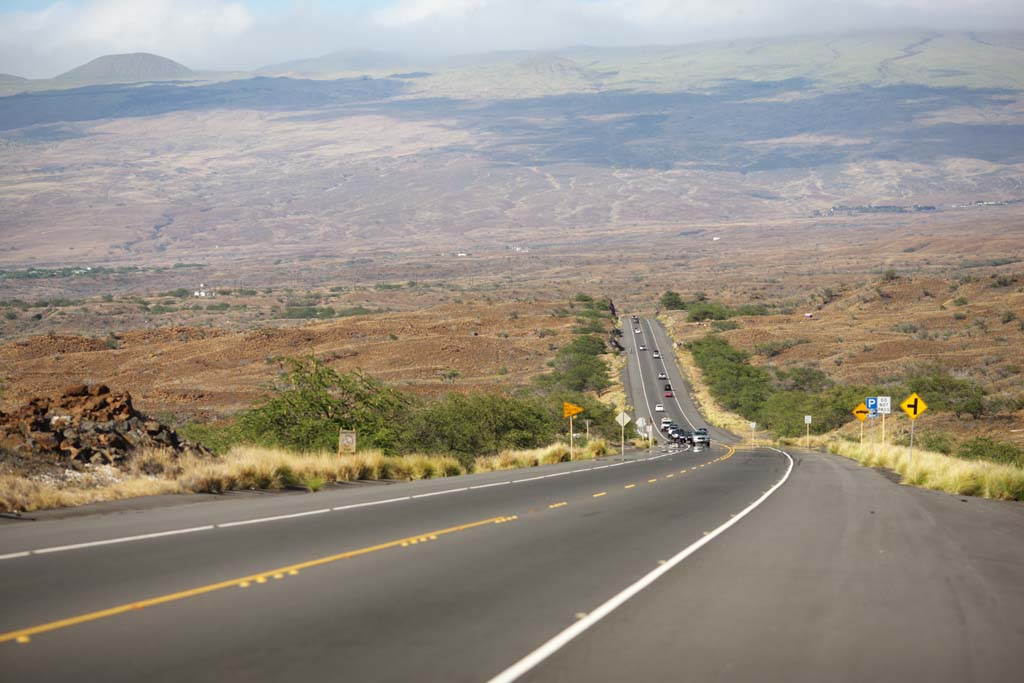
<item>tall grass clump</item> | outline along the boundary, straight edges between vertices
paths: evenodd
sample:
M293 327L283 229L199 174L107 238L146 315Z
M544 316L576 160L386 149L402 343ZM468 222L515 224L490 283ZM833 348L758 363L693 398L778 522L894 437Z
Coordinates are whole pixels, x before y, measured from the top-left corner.
M982 460L968 460L916 448L913 454L913 465L909 463L909 448L890 444L872 446L843 441L829 441L828 448L829 452L853 459L868 467L885 467L903 476L901 483L961 495L969 495L1002 500L1024 500L1024 468Z

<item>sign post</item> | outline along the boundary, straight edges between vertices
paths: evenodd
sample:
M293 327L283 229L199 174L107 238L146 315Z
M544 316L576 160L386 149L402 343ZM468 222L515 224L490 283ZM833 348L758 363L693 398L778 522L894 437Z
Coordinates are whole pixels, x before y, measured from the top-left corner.
M886 441L885 432L886 434L885 425L885 416L891 413L891 396L877 396L877 412L882 415L881 430L882 428L882 437L881 439L884 447Z
M868 416L872 421L871 433L872 449L872 456L876 455L876 424L874 421L878 415L878 401L877 397L867 397L864 402L869 412Z
M804 419L806 430L806 448L810 449L809 432L810 426L812 423L812 415L805 415Z
M751 444L753 447L754 443L755 433L757 423L752 421L751 423L750 421L751 435Z
M852 413L860 423L860 445L863 446L863 440L864 422L868 416L869 412L864 402L861 402L852 412Z
M900 408L908 415L911 420L910 447L908 458L908 470L912 465L912 461L914 437L914 427L917 417L927 410L927 405L921 397L914 392L900 404Z
M621 454L624 458L624 431L625 427L630 421L630 417L625 411L621 411L616 418L616 422L620 424L621 432Z
M572 403L564 402L563 405L563 418L569 418L570 452L570 460L574 460L574 436L573 417L579 413L583 412L583 408Z

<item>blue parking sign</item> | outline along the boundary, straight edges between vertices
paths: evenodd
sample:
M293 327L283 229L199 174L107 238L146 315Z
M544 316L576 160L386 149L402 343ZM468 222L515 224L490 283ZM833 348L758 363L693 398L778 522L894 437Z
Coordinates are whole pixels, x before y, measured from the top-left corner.
M865 400L865 405L870 413L870 417L875 417L877 413L878 404L877 397L867 397Z

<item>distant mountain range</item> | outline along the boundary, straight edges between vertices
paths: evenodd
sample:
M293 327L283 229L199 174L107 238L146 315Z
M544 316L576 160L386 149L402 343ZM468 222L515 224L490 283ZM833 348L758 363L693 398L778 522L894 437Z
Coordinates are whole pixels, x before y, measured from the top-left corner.
M262 67L256 73L269 76L284 75L310 75L378 71L391 71L405 68L413 62L407 58L400 55L369 50L339 50L317 57L290 61L279 64Z

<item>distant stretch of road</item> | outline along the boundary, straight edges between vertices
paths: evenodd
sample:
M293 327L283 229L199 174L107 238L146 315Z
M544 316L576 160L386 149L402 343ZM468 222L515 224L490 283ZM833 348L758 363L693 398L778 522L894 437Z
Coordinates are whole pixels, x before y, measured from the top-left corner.
M1024 666L1024 507L902 488L884 475L828 454L746 447L729 434L713 431L714 447L699 453L666 446L588 461L422 482L335 488L315 494L194 496L164 506L140 503L99 506L89 514L0 521L0 669L4 681L254 681L307 680L476 682L673 680L930 681L1015 680ZM655 321L643 320L640 335L627 328L628 390L638 417L657 395L657 372L666 372L679 400L664 404L670 418L704 424L688 399L666 334ZM664 365L649 356L658 347Z

